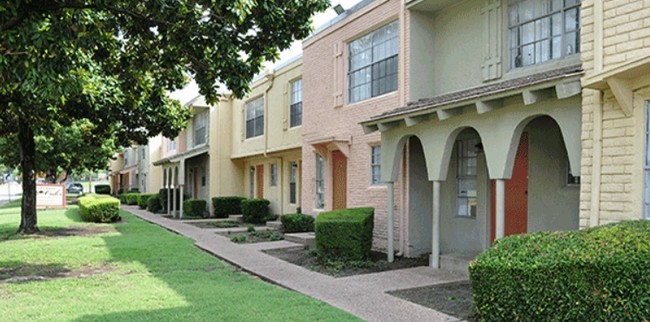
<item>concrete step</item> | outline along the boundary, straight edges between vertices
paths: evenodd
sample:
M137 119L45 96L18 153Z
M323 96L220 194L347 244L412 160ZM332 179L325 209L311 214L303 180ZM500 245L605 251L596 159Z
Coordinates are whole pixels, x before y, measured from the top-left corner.
M444 254L440 255L440 265L442 269L448 270L462 275L465 277L469 277L469 272L468 270L469 262L477 256L477 254L460 254L455 253L453 254Z
M277 220L279 221L268 221L267 220L266 225L269 229L280 230L282 229L282 225L281 221Z
M225 220L229 220L242 222L243 224L243 215L239 214L237 215L229 215L229 217L224 219Z
M289 233L284 235L284 240L300 244L305 245L306 248L312 249L316 248L315 235L312 231L308 233Z

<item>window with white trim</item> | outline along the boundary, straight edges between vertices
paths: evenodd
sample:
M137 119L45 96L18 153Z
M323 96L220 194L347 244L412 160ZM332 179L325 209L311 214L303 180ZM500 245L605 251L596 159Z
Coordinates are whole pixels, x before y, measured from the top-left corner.
M289 186L289 203L292 204L296 204L297 202L297 192L298 170L298 166L297 162L296 162L291 161L290 164Z
M579 53L580 41L580 0L509 0L509 35L510 67L515 68L542 63L547 61L561 58Z
M316 165L315 188L315 208L323 210L324 206L325 185L324 182L324 170L325 166L324 164L324 160L322 156L316 153Z
M246 102L246 138L250 138L259 136L264 134L264 104L263 97L260 97L252 101Z
M464 139L456 141L457 161L457 216L462 217L475 217L477 207L477 147L480 143L480 139Z
M291 82L291 91L290 114L290 127L294 127L302 125L302 114L303 110L302 97L302 79Z
M644 208L643 210L644 214L644 218L650 220L650 146L650 101L647 101L645 111L645 146L644 169Z
M272 163L271 165L270 163L270 186L277 186L277 182L278 172L277 165L276 163Z
M371 182L373 185L377 185L381 183L380 173L381 159L381 146L379 145L374 145L376 146L371 146Z
M175 151L176 149L176 138L173 138L175 139L169 141L169 150L171 151Z
M355 40L349 44L348 100L351 103L377 96L396 90L398 83L397 79L398 71L398 25L396 20L378 29Z
M208 112L207 110L195 115L193 120L194 140L194 146L198 146L207 142L207 124Z

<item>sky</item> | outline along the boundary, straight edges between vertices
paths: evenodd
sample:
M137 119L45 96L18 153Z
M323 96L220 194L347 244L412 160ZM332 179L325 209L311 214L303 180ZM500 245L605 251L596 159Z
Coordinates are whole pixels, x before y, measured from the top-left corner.
M331 0L331 7L324 12L316 14L313 18L314 31L315 30L337 16L336 12L332 8L339 3L346 10L350 8L362 0ZM266 69L270 69L296 56L301 53L302 49L301 41L295 41L290 48L282 52L279 60L273 63L269 62L265 64ZM171 98L178 99L182 104L192 99L198 95L198 87L195 82L191 81L186 88L170 93Z

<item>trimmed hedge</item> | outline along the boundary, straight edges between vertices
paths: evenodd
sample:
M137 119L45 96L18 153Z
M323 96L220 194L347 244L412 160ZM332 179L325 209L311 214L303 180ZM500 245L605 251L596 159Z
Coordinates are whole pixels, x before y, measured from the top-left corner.
M190 199L183 202L183 213L184 217L195 218L203 218L205 214L207 203L205 200L199 199Z
M226 218L232 214L242 214L241 206L241 202L247 198L235 196L226 196L224 197L213 197L212 202L214 213L217 218Z
M374 224L374 208L351 208L321 213L317 217L315 221L316 249L317 255L320 260L366 260L370 258L372 243Z
M110 195L111 193L111 189L110 185L104 184L99 184L94 186L95 193L97 194Z
M315 218L309 215L301 214L288 214L280 217L282 224L282 229L284 233L307 232L314 232L314 224Z
M543 232L512 236L501 239L471 262L469 268L475 306L480 320L491 321L583 321L644 321L650 318L650 221L628 221L579 231L563 232Z
M158 194L159 196L161 209L165 212L167 211L168 191L172 189L163 188L161 189L160 189ZM176 189L176 194L175 192L176 198L176 205L181 205L180 189ZM173 205L173 199L172 201L171 199L172 203Z
M139 194L137 197L137 203L140 209L146 209L148 205L148 199L155 195L156 194Z
M125 193L121 195L120 194L120 199L121 203L128 205L138 205L138 198L140 194L138 193Z
M241 210L243 217L243 221L247 223L264 223L266 219L269 214L269 207L270 201L265 199L254 198L252 199L245 199L241 201Z
M160 205L160 199L158 194L154 194L148 199L147 204L147 210L152 213L156 214L161 212L162 208Z
M79 213L82 220L87 222L108 223L118 221L120 218L119 214L120 204L119 200L110 196L93 194L87 194L77 200L79 201Z

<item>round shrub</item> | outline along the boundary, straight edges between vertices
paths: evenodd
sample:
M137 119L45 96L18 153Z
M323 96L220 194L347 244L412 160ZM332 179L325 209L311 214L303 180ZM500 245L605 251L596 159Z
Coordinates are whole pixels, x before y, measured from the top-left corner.
M147 210L152 213L157 213L161 212L162 208L160 205L160 199L158 194L154 194L148 199L147 204Z
M148 204L148 199L155 195L156 194L139 194L137 197L137 203L140 209L146 209Z
M489 321L543 321L550 320L573 321L645 321L650 315L650 221L628 221L579 231L563 232L543 232L511 236L497 241L494 246L484 252L471 262L469 267L475 305L479 319Z
M95 193L97 194L110 195L111 193L111 189L110 185L106 184L99 184L94 186Z
M130 193L123 194L125 202L128 205L138 205L138 198L140 194L138 193L134 193L128 192Z
M206 210L207 202L201 199L191 199L183 201L183 213L184 217L193 218L203 218Z
M282 228L284 233L309 232L314 232L314 222L315 220L313 216L302 214L288 214L280 217L282 224Z
M244 222L251 223L264 223L266 219L269 214L269 207L270 201L265 199L252 198L254 199L245 199L241 201L241 209L243 217Z
M87 194L78 199L79 205L79 211L81 219L88 222L107 223L114 222L120 219L119 213L120 203L118 199L105 195Z
M315 221L316 245L317 256L321 260L365 260L370 258L372 243L374 224L374 208L351 208L321 213L317 217Z
M233 196L226 196L224 197L213 197L212 202L214 213L217 218L226 218L230 215L235 214L242 214L241 205L241 201L247 199L243 197Z

